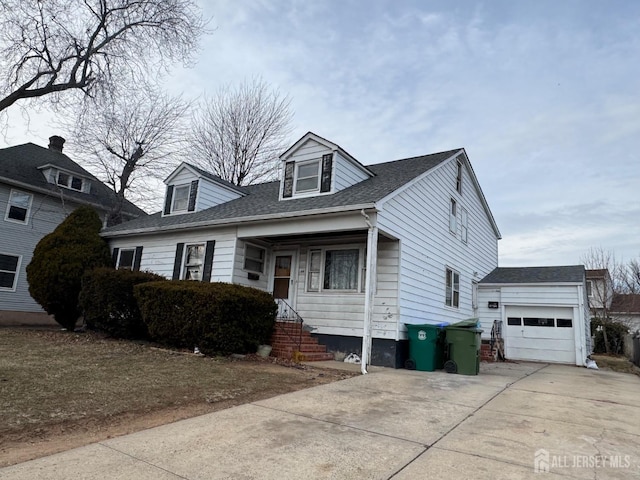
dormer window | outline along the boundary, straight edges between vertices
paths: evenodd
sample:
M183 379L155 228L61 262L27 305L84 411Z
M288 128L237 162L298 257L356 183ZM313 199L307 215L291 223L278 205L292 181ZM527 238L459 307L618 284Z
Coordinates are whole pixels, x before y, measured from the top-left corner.
M296 193L319 191L320 165L320 160L314 160L316 161L307 162L296 165L296 178L295 182L296 188Z
M57 185L78 191L83 191L83 182L82 178L71 175L61 171L59 171L57 175Z
M172 212L186 211L188 207L189 199L190 185L183 185L181 186L176 186L173 195L173 199Z

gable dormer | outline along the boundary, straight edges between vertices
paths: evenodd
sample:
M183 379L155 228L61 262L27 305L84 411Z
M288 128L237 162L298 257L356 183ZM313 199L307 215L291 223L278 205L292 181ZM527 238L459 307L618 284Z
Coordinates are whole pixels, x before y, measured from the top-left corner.
M91 193L91 180L87 177L67 169L51 164L46 164L39 167L38 168L42 173L48 183L56 185L59 187L83 193Z
M242 188L225 181L218 177L188 163L182 162L164 182L167 186L163 211L163 216L197 212L241 197L245 195Z
M291 147L280 156L281 165L280 200L332 194L372 177L373 173L345 151L337 145L309 131Z

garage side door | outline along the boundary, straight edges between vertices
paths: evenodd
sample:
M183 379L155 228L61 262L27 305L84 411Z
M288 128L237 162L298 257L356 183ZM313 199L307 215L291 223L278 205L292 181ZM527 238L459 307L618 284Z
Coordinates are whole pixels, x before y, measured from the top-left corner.
M505 352L507 359L551 362L575 364L575 343L573 309L557 307L524 307L506 306L506 319Z

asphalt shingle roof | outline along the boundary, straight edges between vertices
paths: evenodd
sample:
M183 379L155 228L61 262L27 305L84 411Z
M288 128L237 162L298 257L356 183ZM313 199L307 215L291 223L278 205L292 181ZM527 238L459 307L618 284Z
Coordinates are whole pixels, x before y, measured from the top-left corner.
M489 284L532 283L579 283L584 281L585 275L585 270L583 265L575 265L573 266L557 266L535 267L497 267L479 282Z
M336 207L355 206L377 202L413 179L443 162L461 149L449 151L367 166L375 176L331 195L291 199L279 201L279 181L270 182L242 187L246 196L194 213L162 217L160 212L145 218L136 219L104 230L106 234L135 230L151 230L181 226L187 227L191 224L200 224L209 221L239 219L264 215L287 214Z
M103 206L108 210L115 202L115 195L112 190L83 168L63 153L31 143L0 149L0 181L18 182L43 191L50 191L54 196L59 196L60 186L48 183L39 167L50 164L92 180L90 193L79 192L69 189L64 189L64 193L67 198L83 203L90 203ZM134 216L146 216L145 212L130 202L125 201L124 212Z

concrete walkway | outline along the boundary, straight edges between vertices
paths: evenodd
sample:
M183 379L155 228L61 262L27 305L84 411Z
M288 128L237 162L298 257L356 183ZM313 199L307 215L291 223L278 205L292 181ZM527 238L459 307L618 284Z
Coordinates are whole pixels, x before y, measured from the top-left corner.
M372 369L370 374L280 396L94 444L0 470L1 479L286 479L489 479L562 478L607 479L640 478L640 377L568 366L508 363L482 365L480 376L451 375L441 372Z

